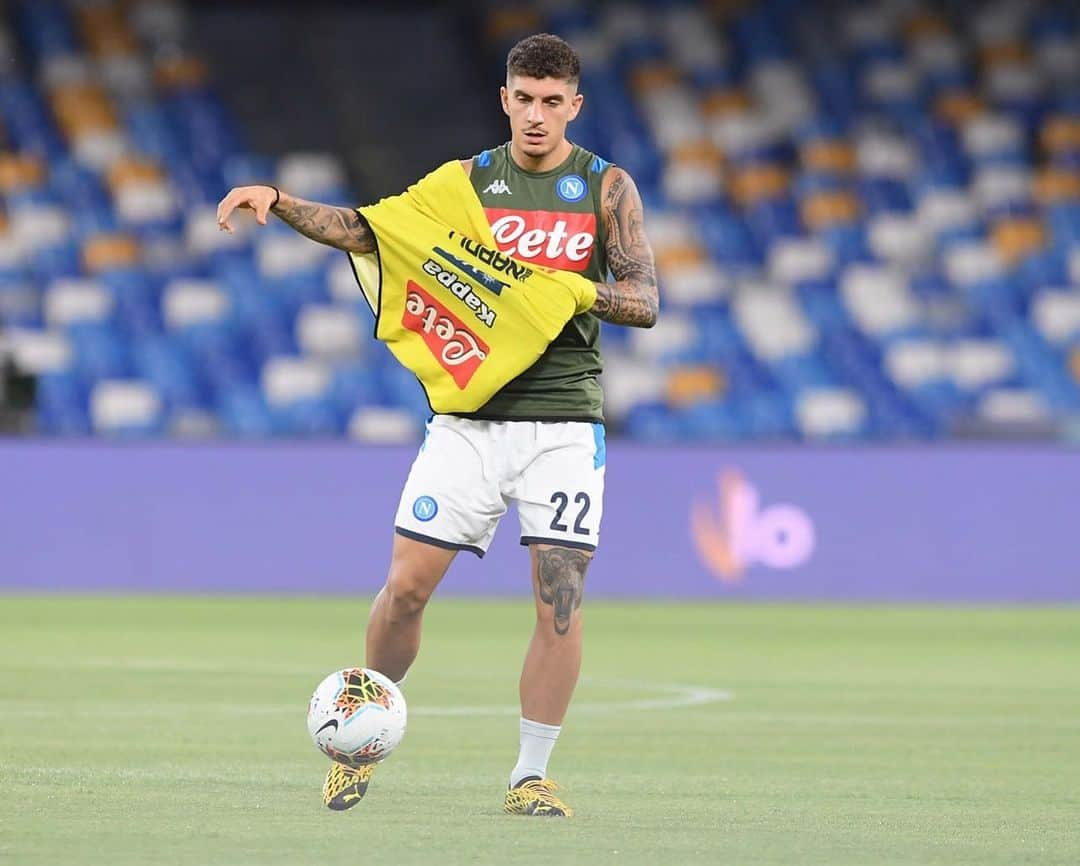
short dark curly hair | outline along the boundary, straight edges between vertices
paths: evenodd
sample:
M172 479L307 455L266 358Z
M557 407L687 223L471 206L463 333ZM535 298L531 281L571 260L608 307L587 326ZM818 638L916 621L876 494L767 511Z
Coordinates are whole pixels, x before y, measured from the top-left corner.
M551 77L576 84L580 81L581 67L580 58L575 50L563 39L553 34L542 33L526 37L513 46L507 57L507 74L540 79Z

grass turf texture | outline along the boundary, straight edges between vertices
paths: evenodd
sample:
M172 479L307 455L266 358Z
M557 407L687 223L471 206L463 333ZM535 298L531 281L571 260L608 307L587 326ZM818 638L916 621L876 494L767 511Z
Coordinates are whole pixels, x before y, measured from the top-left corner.
M422 864L1005 864L1080 863L1080 611L1066 610L876 608L588 603L585 675L550 769L579 816L564 822L501 815L504 780L516 754L516 678L532 618L527 603L437 599L427 614L425 644L406 688L412 714L404 745L377 773L364 804L340 815L322 808L319 792L326 761L311 745L304 726L306 700L321 676L360 660L366 603L362 600L45 597L0 597L0 864L313 864L355 862ZM658 681L733 691L734 700L676 709L618 710L618 703L655 697ZM431 714L465 706L491 708L476 717Z

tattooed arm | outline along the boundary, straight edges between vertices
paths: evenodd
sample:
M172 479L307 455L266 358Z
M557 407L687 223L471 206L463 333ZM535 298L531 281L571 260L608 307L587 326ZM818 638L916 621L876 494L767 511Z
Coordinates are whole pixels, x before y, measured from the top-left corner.
M629 174L617 167L612 167L604 176L601 192L601 214L607 233L605 248L609 267L616 282L597 282L597 299L591 311L598 318L616 324L640 327L652 327L656 322L659 306L659 298L653 254L644 230L643 206L637 188Z
M236 208L254 210L258 224L265 225L268 213L272 212L298 232L313 240L348 252L365 253L375 252L374 235L356 211L345 207L337 207L299 199L282 192L275 204L276 190L268 186L246 186L232 189L219 204L217 213L219 228L231 233L233 229L228 220Z

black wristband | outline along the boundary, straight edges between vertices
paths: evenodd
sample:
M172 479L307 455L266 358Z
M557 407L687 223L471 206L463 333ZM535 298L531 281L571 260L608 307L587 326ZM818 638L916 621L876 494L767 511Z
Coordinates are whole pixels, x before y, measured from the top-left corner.
M268 187L274 190L275 194L275 198L273 203L271 204L270 209L271 210L276 207L280 200L280 190L276 186L267 184Z

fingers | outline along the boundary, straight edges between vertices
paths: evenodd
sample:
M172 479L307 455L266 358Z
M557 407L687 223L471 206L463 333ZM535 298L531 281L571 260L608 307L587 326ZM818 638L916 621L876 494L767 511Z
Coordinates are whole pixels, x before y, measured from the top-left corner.
M253 203L253 208L255 212L256 221L261 225L266 225L267 218L271 203L269 198L261 197L259 201Z
M266 224L272 198L264 187L242 187L231 190L220 202L217 209L217 220L219 229L231 234L235 232L229 221L230 216L237 208L250 209L255 212L256 220L261 226Z
M232 234L234 230L228 221L230 216L237 205L237 196L238 190L233 189L219 204L217 210L217 222L220 230Z

